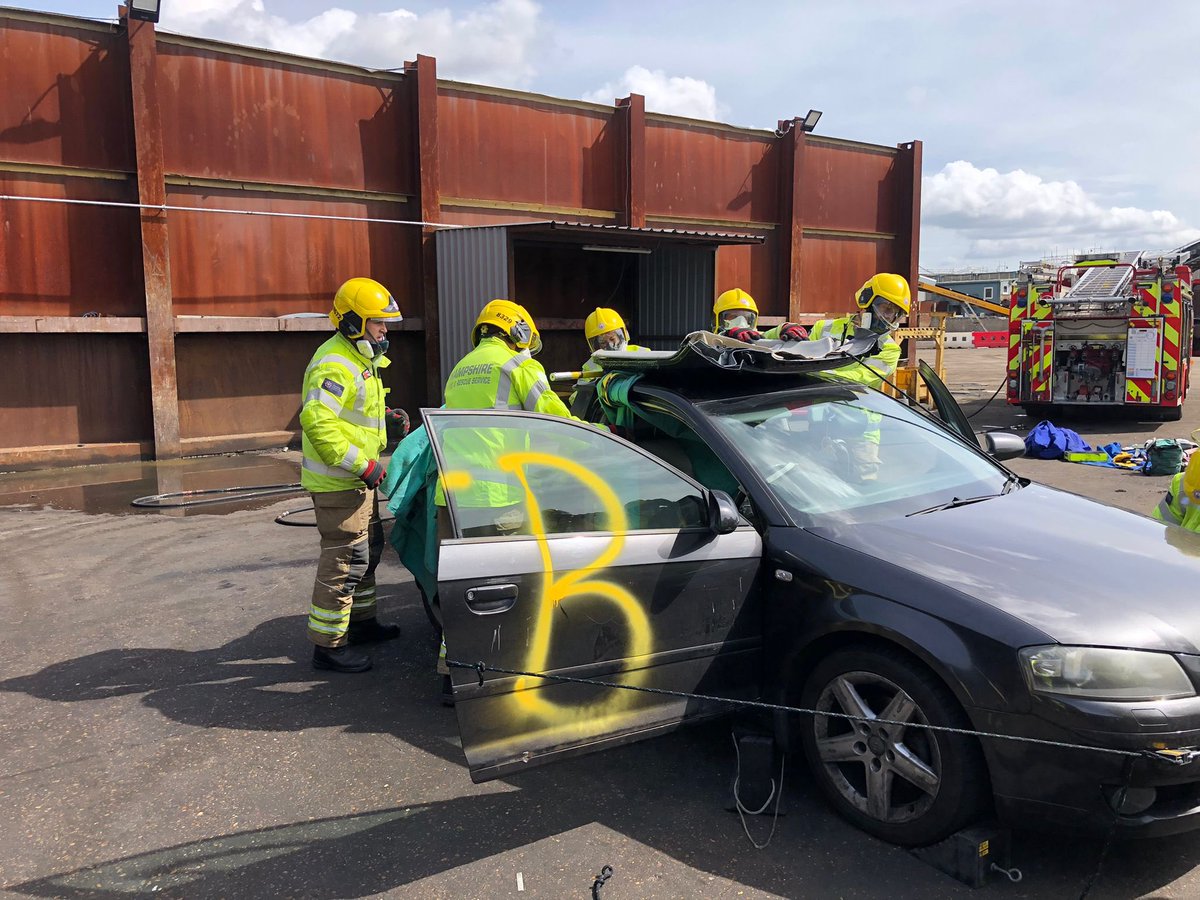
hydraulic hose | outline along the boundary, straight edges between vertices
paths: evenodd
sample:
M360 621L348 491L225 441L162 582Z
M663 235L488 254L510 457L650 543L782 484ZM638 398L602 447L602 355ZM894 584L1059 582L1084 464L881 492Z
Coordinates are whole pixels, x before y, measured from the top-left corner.
M245 501L267 496L295 493L302 490L301 483L293 483L205 489L165 493L140 497L131 501L132 507L159 509L184 508L202 505Z

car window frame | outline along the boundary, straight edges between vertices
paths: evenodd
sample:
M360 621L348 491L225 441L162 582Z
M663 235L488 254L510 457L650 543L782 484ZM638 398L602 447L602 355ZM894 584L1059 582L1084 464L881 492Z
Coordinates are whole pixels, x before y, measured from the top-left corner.
M468 416L488 416L546 421L580 429L584 432L626 446L651 463L665 469L693 487L706 503L711 491L692 477L626 439L594 424L558 416L521 410L493 409L470 409L422 408L421 413L426 425L439 479L446 466L440 443L430 425L432 418L447 419ZM537 535L523 534L462 537L459 532L456 504L452 491L445 491L446 507L450 520L453 536L445 539L446 542L467 543L525 540L533 541L539 539ZM628 529L629 533L645 534L666 533L704 533L710 531L705 525L640 529ZM543 536L550 540L585 535L612 535L610 530L555 532ZM740 516L739 527L753 527L744 516Z

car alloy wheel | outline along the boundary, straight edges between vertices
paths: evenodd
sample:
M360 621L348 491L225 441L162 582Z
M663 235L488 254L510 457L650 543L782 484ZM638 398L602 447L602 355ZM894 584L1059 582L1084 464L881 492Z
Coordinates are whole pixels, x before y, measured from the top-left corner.
M866 649L838 651L818 664L806 682L802 705L811 709L860 717L857 721L835 716L813 716L803 729L805 752L819 786L835 808L853 823L883 839L910 846L935 842L961 828L978 811L985 793L986 775L978 745L968 737L923 729L920 725L968 727L964 715L946 688L930 672L898 651Z

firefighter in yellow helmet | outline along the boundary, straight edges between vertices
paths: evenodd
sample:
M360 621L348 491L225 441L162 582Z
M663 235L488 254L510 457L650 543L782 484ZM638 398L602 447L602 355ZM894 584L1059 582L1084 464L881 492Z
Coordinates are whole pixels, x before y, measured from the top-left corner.
M522 410L573 418L562 400L551 390L544 367L533 357L541 350L541 340L534 321L526 309L512 300L499 299L489 302L480 313L470 334L474 347L451 371L444 393L446 409L495 409ZM518 511L525 498L521 487L506 480L498 481L477 478L454 494L457 507L496 510L485 525L473 527L471 536L511 533L524 525ZM495 470L498 457L518 448L513 442L518 439L512 429L489 429L469 433L458 431L446 436L447 455L471 461L477 472Z
M860 362L853 362L837 370L838 376L879 389L885 378L890 379L896 370L900 355L900 347L893 334L900 323L911 311L911 295L908 283L902 276L889 273L879 273L867 280L855 294L855 302L861 313L816 322L808 335L811 341L830 336L837 345L852 339L858 327L868 328L878 336L878 350L874 355Z
M521 410L573 418L561 399L551 390L544 367L533 358L543 346L532 316L522 305L507 299L494 299L483 307L470 333L474 349L461 359L450 373L444 392L445 408ZM507 478L491 480L489 474L498 472L498 460L506 454L527 449L524 435L511 428L486 429L448 429L441 438L445 457L468 464L469 482L452 490L456 509L463 511L462 535L468 537L516 534L525 529L524 489ZM439 483L435 496L438 540L452 537L443 488ZM438 671L443 677L442 692L443 702L452 706L453 696L445 660L446 646L443 638L439 652Z
M640 352L649 349L629 342L629 334L624 320L616 310L609 308L597 308L586 318L584 328L585 336L589 349L593 354L598 351L617 351ZM583 365L580 381L591 381L598 377L603 370L592 356Z
M312 495L321 548L308 620L308 636L314 645L313 668L357 673L371 668L371 658L349 645L398 638L399 627L381 624L376 617L376 589L374 573L382 553L384 537L379 518L376 488L387 473L379 457L386 444L386 419L394 413L387 409L379 372L390 363L386 357L388 324L397 324L403 317L391 293L375 280L360 277L348 280L337 290L329 318L337 332L318 348L305 372L300 416L303 456L300 482Z
M835 370L836 376L877 389L881 387L885 378L890 379L896 370L900 355L900 347L893 334L902 319L910 313L911 295L908 283L901 275L880 272L867 280L855 294L855 302L861 313L816 322L808 335L810 340L832 337L835 347L853 338L859 327L866 327L878 336L877 352L870 357L850 363ZM863 480L876 479L880 465L881 419L877 413L866 413L862 433L848 442L858 477Z
M793 341L806 339L807 330L799 323L785 322L764 332L757 331L758 307L753 297L741 288L733 288L719 295L713 307L713 332L746 342L754 342L760 340L774 340Z
M1152 513L1154 517L1165 522L1178 525L1189 531L1200 532L1200 450L1194 450L1190 456L1187 464L1182 471L1173 476L1171 484L1165 495Z

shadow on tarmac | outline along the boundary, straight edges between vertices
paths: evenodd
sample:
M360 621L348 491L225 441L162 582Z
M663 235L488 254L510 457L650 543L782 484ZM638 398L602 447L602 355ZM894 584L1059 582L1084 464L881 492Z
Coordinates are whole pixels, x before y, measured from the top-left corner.
M859 833L824 807L797 758L788 772L785 816L770 848L758 853L747 844L734 816L722 813L733 772L728 720L701 725L672 735L509 777L510 790L245 831L138 854L10 886L11 890L38 896L114 899L144 892L166 897L358 897L387 892L593 823L669 856L688 867L781 896L927 897L969 893L966 888L914 862L905 852ZM446 760L467 779L452 711L439 706L432 664L436 648L418 605L401 610L404 638L373 650L379 665L366 676L324 676L309 669L301 616L275 618L221 647L193 652L167 648L111 649L48 666L37 673L0 682L0 689L69 704L140 693L142 703L183 724L209 728L294 731L326 727L392 736ZM1101 842L1019 834L1013 856L1027 877L1020 887L1000 880L970 894L1013 897L1074 896L1095 867ZM1153 892L1188 873L1200 859L1200 839L1185 836L1114 846L1097 886L1098 895L1134 896ZM581 897L604 862L621 871L621 861L601 846L577 862ZM677 895L680 886L666 882L614 891L614 896ZM508 895L510 885L475 885L475 896ZM765 817L748 823L761 840L769 826ZM278 689L289 684L310 686L301 693Z

